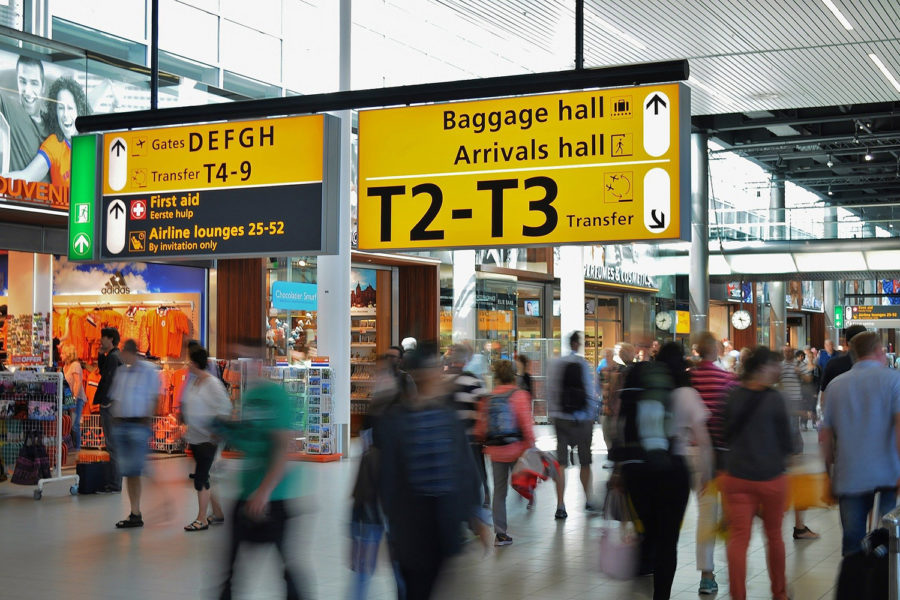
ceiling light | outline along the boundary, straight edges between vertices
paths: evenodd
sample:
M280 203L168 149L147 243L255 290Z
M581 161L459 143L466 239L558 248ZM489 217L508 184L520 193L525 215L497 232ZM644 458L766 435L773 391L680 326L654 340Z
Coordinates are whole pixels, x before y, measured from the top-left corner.
M826 164L828 168L832 168L834 166L834 162L831 155L828 155L828 159L826 163Z
M900 93L900 83L888 69L878 56L871 52L868 56L875 64L885 77L893 86Z
M866 152L865 156L864 154L864 159L867 161L872 161L874 157L869 151L867 147Z
M641 50L646 50L647 48L642 42L629 34L623 31L606 21L595 16L592 16L591 21L595 23L600 27L610 33L618 39L622 40L634 47Z
M852 24L849 21L841 12L832 0L822 0L825 5L834 15L846 30L851 31L854 29Z
M833 192L830 185L829 184L828 190L827 192L828 196L833 196Z

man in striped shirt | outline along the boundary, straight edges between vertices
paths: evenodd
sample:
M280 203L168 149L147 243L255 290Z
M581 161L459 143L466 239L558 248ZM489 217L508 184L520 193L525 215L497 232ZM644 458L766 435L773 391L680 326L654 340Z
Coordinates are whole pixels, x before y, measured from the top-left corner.
M490 494L486 474L485 457L483 453L483 444L475 438L474 431L478 416L479 405L487 393L481 380L470 372L463 370L473 354L465 345L455 344L449 349L447 373L453 386L453 403L459 417L465 426L466 433L481 481L484 493L484 506L490 506Z
M715 453L715 466L716 472L724 468L722 457L726 449L723 438L725 399L728 390L736 384L734 375L717 365L719 342L711 332L703 332L696 339L697 350L701 358L700 362L691 370L691 384L697 390L710 414L707 425ZM719 502L717 493L706 493L706 489L700 489L700 482L712 480L709 476L703 478L695 462L694 468L695 480L695 487L698 497L698 519L696 543L697 568L701 571L700 594L716 594L718 589L714 573L714 549L719 517Z

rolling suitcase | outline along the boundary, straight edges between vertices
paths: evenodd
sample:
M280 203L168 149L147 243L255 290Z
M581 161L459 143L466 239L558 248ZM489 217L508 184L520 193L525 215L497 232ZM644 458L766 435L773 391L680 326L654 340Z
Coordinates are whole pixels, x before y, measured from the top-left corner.
M76 466L76 472L79 477L79 484L78 488L79 494L93 494L104 490L112 481L111 467L108 454L104 453L98 454L94 454L79 456L78 462Z

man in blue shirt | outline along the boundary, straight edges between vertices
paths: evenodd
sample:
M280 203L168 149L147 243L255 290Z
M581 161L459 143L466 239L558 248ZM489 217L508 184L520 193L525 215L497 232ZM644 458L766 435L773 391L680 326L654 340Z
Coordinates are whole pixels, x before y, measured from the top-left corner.
M833 341L830 339L826 339L824 343L824 348L818 353L817 363L820 369L823 374L828 361L836 354Z
M825 411L823 423L823 448L827 470L833 466L832 485L834 495L838 498L843 531L842 552L844 556L861 552L860 542L865 538L867 513L873 508L875 492L880 492L880 501L876 516L878 520L896 506L897 487L900 482L900 373L887 367L885 351L880 336L872 331L855 335L849 345L854 361L851 370L835 378L828 386L825 398Z
M586 359L578 354L582 344L581 333L576 331L571 334L569 341L571 353L555 361L547 379L547 391L549 414L555 426L557 439L557 458L562 468L557 483L558 504L555 519L566 519L567 515L564 502L565 480L565 469L568 465L568 447L576 447L581 470L580 475L586 498L586 510L594 510L591 500L592 482L591 465L592 461L591 448L593 432L593 425L597 417L598 407L592 370ZM567 368L571 365L579 370L581 382L567 381Z
M143 522L140 508L141 492L141 482L151 435L152 417L155 412L159 398L160 382L158 369L149 362L138 358L136 341L129 339L122 345L122 364L117 368L110 394L112 401L112 413L114 425L112 431L115 440L117 468L126 481L131 510L129 517L117 523L116 528L128 528L143 527Z

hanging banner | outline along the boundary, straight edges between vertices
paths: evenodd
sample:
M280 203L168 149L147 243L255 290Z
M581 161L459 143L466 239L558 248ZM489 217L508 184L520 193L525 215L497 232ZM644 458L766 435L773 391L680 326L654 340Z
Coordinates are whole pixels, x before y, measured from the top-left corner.
M359 248L364 250L500 247L689 239L690 204L689 89L681 84L672 84L363 111L359 114Z

